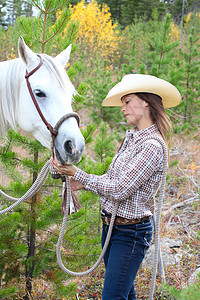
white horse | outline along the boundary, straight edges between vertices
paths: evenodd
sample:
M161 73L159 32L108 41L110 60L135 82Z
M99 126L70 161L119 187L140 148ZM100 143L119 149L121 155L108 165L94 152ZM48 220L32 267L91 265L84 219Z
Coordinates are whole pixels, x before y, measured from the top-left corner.
M10 128L16 129L18 124L22 130L31 133L44 147L51 148L51 135L41 118L32 100L28 90L25 78L26 72L30 72L40 64L40 57L35 54L25 43L22 37L20 37L18 43L19 58L3 62L0 62L0 135L3 135ZM58 121L64 115L72 112L72 98L75 92L75 89L68 77L64 68L69 59L71 50L71 45L54 58L44 54L40 54L44 62L39 69L30 76L30 84L35 98L45 119L54 127ZM65 162L69 164L77 163L80 159L85 147L84 139L78 126L77 121L74 117L70 117L63 122L60 126L55 141L56 157L63 163Z

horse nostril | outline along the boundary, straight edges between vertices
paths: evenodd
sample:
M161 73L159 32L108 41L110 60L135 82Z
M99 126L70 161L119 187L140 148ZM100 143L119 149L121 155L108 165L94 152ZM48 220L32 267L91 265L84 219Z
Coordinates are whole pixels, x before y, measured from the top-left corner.
M64 147L64 148L67 153L67 154L71 156L72 154L72 142L69 140L65 142Z

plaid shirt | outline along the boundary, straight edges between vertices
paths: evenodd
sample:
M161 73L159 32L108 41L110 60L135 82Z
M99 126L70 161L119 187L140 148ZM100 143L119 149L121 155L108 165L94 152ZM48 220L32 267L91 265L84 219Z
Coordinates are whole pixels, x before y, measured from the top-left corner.
M139 131L134 129L126 131L126 137L121 149L114 157L107 173L101 176L86 173L82 170L78 169L73 178L84 185L85 189L95 193L99 195L102 208L106 210L109 214L113 212L113 201L121 201L116 215L130 219L134 219L152 215L154 211L155 199L155 195L159 188L163 171L163 150L161 145L157 140L151 139L144 142L133 150L133 149L142 138L151 135L160 135L156 125L152 125L152 126Z

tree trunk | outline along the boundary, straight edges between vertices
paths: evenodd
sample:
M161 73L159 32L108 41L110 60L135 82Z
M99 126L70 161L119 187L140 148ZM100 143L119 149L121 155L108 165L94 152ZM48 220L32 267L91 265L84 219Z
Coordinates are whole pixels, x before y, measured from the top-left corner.
M34 258L35 254L35 248L36 232L35 227L36 219L35 208L37 196L37 194L31 198L31 220L30 225L28 229L28 237L29 235L28 244L28 250L27 259L31 258L31 263L29 264L28 262L26 269L26 295L24 296L24 300L34 299L32 297L32 284L33 274L35 266ZM35 150L34 155L34 165L37 165L38 163L38 152L39 151ZM37 177L37 171L34 171L33 174L33 181L34 183Z
M184 12L185 0L183 0L182 7L181 23L181 36L180 43L180 47L182 47L182 43L183 33L184 17Z

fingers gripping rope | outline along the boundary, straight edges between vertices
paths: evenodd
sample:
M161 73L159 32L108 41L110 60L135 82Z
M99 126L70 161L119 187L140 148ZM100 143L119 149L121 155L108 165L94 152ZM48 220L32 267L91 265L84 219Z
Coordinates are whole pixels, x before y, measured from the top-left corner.
M162 146L164 155L163 168L163 174L161 182L160 192L159 197L156 220L154 219L155 224L154 225L155 251L154 256L152 276L149 297L150 300L153 300L153 296L154 292L158 261L160 254L159 234L160 218L162 207L165 190L165 184L168 165L168 157L167 150L166 146L164 142L160 137L156 136L150 136L141 140L136 146L134 150L132 155L134 155L136 147L137 147L146 141L150 139L154 139L158 141ZM114 211L112 215L107 236L102 252L99 257L97 261L91 268L84 272L74 272L67 269L63 264L61 257L61 248L64 235L67 224L68 214L71 198L71 194L69 178L70 177L66 176L67 192L67 200L65 212L63 221L57 245L57 260L59 265L63 271L70 275L77 276L82 276L87 275L93 271L99 266L108 246L114 223L120 201L114 203ZM8 196L4 192L0 190L0 194L8 199L12 201L16 201L13 205L1 211L0 210L0 215L12 210L22 202L32 197L40 188L48 175L50 168L50 161L48 161L42 169L36 180L30 189L19 199ZM162 270L163 274L165 273L162 268ZM164 274L162 278L164 279Z

